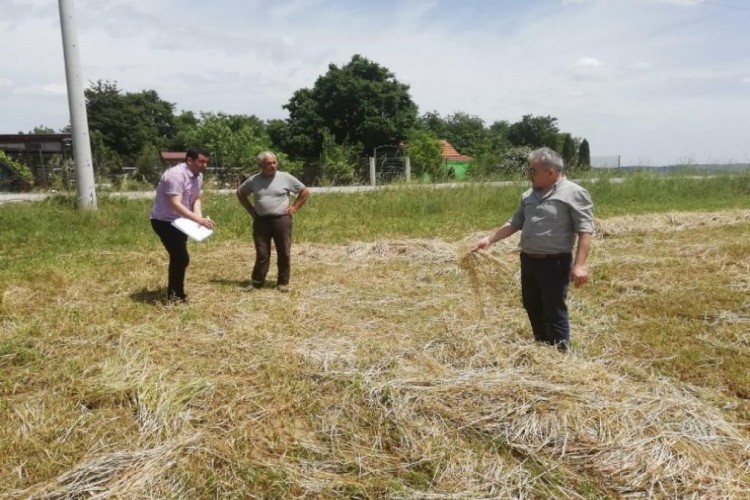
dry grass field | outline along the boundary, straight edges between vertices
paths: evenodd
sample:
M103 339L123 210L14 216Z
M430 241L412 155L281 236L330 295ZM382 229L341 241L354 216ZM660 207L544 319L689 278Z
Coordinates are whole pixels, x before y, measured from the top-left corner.
M187 282L189 305L165 305L160 302L167 260L161 247L87 251L64 256L29 279L0 283L0 498L128 498L749 498L750 486L750 209L618 217L600 220L590 263L592 283L570 292L573 350L568 356L533 343L520 300L516 239L502 242L485 254L466 254L477 233L463 240L399 239L344 244L294 243L291 292L283 295L271 287L245 292L253 256L249 241L192 242Z

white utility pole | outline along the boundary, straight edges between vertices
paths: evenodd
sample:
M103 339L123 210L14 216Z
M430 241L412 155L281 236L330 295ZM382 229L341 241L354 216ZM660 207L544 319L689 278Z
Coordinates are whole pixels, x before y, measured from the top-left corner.
M80 64L79 50L73 4L73 0L59 0L59 7L67 83L67 89L72 129L73 148L78 196L80 207L88 209L97 209L97 203L86 107Z

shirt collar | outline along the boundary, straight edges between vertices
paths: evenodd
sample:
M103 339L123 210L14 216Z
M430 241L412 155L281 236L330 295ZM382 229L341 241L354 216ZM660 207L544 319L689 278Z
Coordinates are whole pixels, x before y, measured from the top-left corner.
M184 167L184 168L188 174L191 178L197 177L199 174L194 173L189 167L186 161L182 164Z

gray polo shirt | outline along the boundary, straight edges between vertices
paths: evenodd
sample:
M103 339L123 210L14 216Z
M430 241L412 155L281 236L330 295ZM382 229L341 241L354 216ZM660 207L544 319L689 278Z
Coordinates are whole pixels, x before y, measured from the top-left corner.
M257 215L261 217L284 215L289 205L289 197L290 193L297 193L306 187L304 184L291 174L281 171L276 171L272 178L265 177L258 173L249 178L239 186L238 192L247 198L250 194L254 194L254 205Z
M594 233L592 198L587 190L563 177L546 194L542 195L533 189L529 189L523 194L518 208L509 221L514 226L522 231L520 245L522 251L527 253L550 254L572 252L578 233Z

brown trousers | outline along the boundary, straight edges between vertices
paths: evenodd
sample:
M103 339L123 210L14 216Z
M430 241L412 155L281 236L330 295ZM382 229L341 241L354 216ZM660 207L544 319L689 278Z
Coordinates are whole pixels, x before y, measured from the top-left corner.
M251 277L254 285L263 285L270 266L271 240L276 248L278 270L277 285L288 285L290 277L290 253L292 237L292 217L289 215L277 216L256 217L253 222L253 237L256 254L255 262Z

